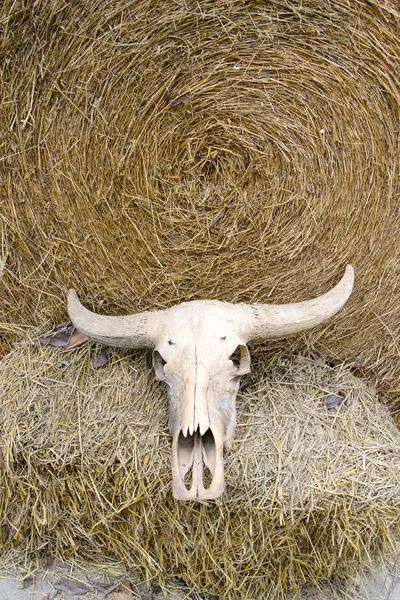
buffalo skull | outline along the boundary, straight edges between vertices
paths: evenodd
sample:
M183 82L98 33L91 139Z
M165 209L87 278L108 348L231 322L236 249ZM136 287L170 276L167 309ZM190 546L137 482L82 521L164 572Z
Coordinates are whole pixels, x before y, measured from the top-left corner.
M172 493L177 500L214 499L220 496L225 488L223 461L223 448L231 446L236 423L235 403L240 377L250 371L250 356L246 344L251 340L281 338L318 325L332 316L344 305L351 293L354 279L353 269L349 264L342 279L333 289L315 299L292 304L277 305L259 304L234 304L211 300L186 302L165 310L124 316L105 316L92 313L81 304L74 289L69 291L68 309L71 320L78 330L94 340L109 346L129 348L153 348L153 363L157 379L166 382L170 409L169 428L172 435ZM203 476L206 467L211 473L211 483L207 485Z

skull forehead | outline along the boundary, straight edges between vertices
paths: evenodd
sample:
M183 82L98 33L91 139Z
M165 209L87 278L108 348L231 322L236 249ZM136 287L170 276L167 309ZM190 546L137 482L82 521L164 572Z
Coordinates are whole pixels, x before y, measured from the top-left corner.
M228 336L236 333L234 319L230 316L225 304L217 301L194 301L185 303L167 310L163 333L171 336L171 341L176 343L183 342L184 340L200 342L202 340Z
M221 368L238 346L243 343L237 332L234 320L225 303L217 301L194 301L182 304L167 310L163 326L159 332L156 348L168 365L167 369L170 373L184 368L186 373L191 373L187 369L196 365L212 372Z

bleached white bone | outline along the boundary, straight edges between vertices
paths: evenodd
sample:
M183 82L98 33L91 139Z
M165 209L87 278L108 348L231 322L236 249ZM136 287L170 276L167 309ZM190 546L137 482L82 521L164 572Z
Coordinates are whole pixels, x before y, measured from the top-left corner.
M349 264L341 281L327 293L315 299L297 303L280 305L258 304L234 304L210 300L187 302L162 311L148 312L125 316L112 316L98 315L83 307L74 290L70 290L68 298L68 311L71 320L78 330L93 339L110 346L135 348L142 347L154 348L153 361L157 379L166 381L170 410L169 428L172 435L172 494L178 500L213 499L219 497L225 489L223 462L223 449L232 443L236 422L235 404L241 375L250 372L250 356L246 345L249 340L284 337L318 325L334 315L346 302L352 291L354 279L353 268ZM211 483L207 486L204 481L204 468L210 469ZM241 356L237 361L231 360L235 352Z

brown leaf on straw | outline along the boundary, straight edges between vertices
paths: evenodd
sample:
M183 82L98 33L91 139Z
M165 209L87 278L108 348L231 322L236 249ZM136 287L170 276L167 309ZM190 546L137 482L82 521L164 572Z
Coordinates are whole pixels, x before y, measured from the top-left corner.
M32 575L31 575L27 577L22 581L22 589L26 589L32 585L33 585L35 581L35 577Z
M65 322L58 325L50 332L38 338L39 345L50 345L56 347L64 348L66 350L70 350L79 346L86 342L89 338L80 332L69 322Z
M38 342L42 345L50 345L56 347L64 347L67 345L69 337L66 333L62 332L55 334L50 334L42 336L38 338Z
M68 343L69 338L74 334L75 328L71 322L64 322L57 325L50 331L42 336L39 337L37 341L42 345L50 345L56 347L65 347Z
M133 600L133 595L129 592L113 592L109 594L106 597L107 600Z
M378 380L376 376L373 376L369 381L369 389L372 394L375 395L377 394L377 384Z
M93 357L91 363L93 368L96 369L100 368L108 364L109 360L109 348L104 346L100 353L97 357Z
M175 106L180 104L184 104L189 105L190 103L190 93L186 93L184 94L179 96L172 101L171 100L170 107Z
M322 400L322 401L325 407L329 409L334 408L338 406L343 402L343 398L332 394L325 396Z
M62 591L71 596L86 595L89 591L88 587L81 583L77 581L68 579L62 579L55 582L54 587L57 591Z
M239 388L240 392L242 392L252 385L254 385L254 379L250 378L243 378L240 384Z
M81 345L89 340L89 337L85 335L78 331L77 330L74 334L69 337L68 342L64 349L66 350L70 350L77 347Z

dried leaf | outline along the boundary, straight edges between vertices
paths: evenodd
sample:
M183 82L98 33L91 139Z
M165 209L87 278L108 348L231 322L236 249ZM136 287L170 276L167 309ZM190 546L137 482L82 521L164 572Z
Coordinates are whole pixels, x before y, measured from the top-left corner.
M107 600L133 600L134 596L129 592L110 592L106 597Z
M83 334L77 330L74 334L69 337L67 345L65 346L65 350L70 350L77 347L81 345L89 340L89 337Z
M170 104L170 106L175 106L180 104L184 104L189 105L190 103L190 93L186 93L184 94L179 96L173 100Z
M62 591L71 596L86 595L89 591L88 587L81 583L77 581L68 579L62 579L54 583L54 588L59 591Z
M343 398L336 395L331 394L326 396L322 399L322 401L325 407L329 409L334 408L338 406L343 402Z
M61 332L54 334L49 334L42 336L38 338L38 342L42 345L50 345L56 347L64 347L67 345L69 337L65 332Z
M254 380L250 378L248 379L242 379L240 383L239 390L241 392L242 392L254 384Z
M108 364L109 360L109 348L107 347L103 347L100 353L97 357L93 357L91 363L93 368L96 369L100 368Z
M50 345L56 347L63 347L67 345L69 337L74 334L75 328L71 321L67 321L59 324L55 326L52 330L39 337L37 341L43 345Z
M56 364L56 368L63 368L69 365L69 361L64 359L65 360L58 361Z
M35 581L35 577L32 575L28 576L22 581L22 589L26 589L32 585L33 585Z
M80 332L69 322L65 322L58 325L51 331L44 335L38 338L38 342L43 345L50 345L56 347L62 347L66 350L69 350L79 346L87 341L89 338Z
M377 394L377 384L378 380L376 376L373 376L369 381L369 389L372 394L375 395Z

